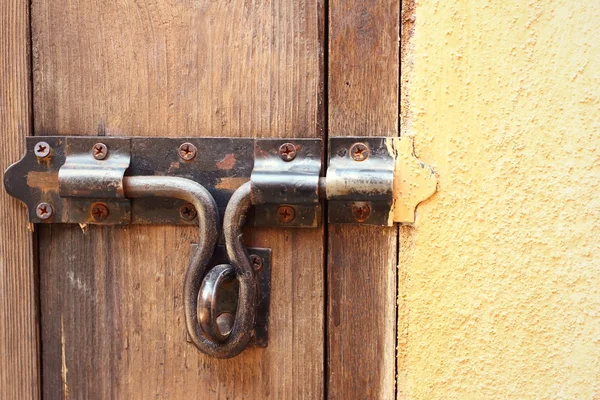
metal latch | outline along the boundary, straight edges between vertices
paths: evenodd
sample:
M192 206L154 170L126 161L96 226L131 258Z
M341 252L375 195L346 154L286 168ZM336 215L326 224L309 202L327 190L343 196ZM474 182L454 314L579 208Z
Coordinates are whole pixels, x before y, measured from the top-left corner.
M322 171L324 143L319 139L71 137L27 137L27 151L22 159L8 168L4 177L6 191L26 204L31 223L128 224L198 224L199 238L184 280L184 306L187 328L191 341L204 353L220 358L234 357L250 344L266 347L270 267L270 249L257 249L251 256L242 244L242 225L296 228L319 227L322 223L322 205L326 199L329 223L351 223L389 226L396 222L413 224L416 206L436 191L436 177L431 167L418 161L413 153L411 139L406 137L336 137L329 140L329 156L326 171ZM221 233L225 247L216 249Z

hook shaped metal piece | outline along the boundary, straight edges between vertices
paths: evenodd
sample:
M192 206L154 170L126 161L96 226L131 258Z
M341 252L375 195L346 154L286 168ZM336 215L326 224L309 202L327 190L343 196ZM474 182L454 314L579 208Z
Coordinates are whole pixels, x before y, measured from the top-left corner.
M250 194L250 182L243 185L235 191L228 204L224 219L224 234L229 258L239 284L239 294L237 310L232 328L228 335L222 335L202 328L206 323L200 324L198 317L198 297L203 281L209 272L208 263L214 251L218 237L218 213L216 203L210 194L202 185L184 178L147 176L124 177L124 186L125 196L130 198L145 197L172 197L187 201L195 207L198 213L199 229L198 247L193 255L185 276L184 287L184 308L187 328L192 341L197 348L204 353L217 358L231 358L243 351L250 341L256 317L257 299L257 279L248 254L242 243L242 230L247 212L251 205ZM204 301L200 306L205 306ZM212 321L207 322L211 325Z

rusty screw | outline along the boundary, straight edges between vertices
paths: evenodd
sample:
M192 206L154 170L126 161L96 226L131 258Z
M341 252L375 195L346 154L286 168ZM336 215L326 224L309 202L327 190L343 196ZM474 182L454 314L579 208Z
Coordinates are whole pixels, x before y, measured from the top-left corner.
M371 208L369 204L365 202L354 202L352 205L352 214L358 223L359 222L363 222L367 220L370 216L371 212Z
M279 148L279 153L282 160L287 162L288 161L292 161L296 156L296 148L294 144L290 143L283 143Z
M34 153L37 157L42 158L47 157L50 153L51 148L50 147L48 143L42 141L37 143L34 148Z
M294 208L288 205L283 205L278 208L277 215L279 222L284 223L288 223L294 220L295 216L295 212Z
M179 210L181 218L187 221L191 221L195 219L197 215L197 211L193 205L189 203L186 203L181 206Z
M93 147L92 151L93 155L96 160L102 160L106 158L108 154L108 149L106 145L102 143L96 143Z
M91 215L94 220L94 221L99 222L103 221L108 217L109 213L107 206L101 203L94 203L91 208Z
M263 258L255 254L251 254L250 256L250 260L252 264L255 271L258 271L262 269L264 261L263 262Z
M188 142L181 144L178 151L179 155L183 160L188 161L192 160L196 156L197 150L196 146Z
M53 210L50 204L44 202L39 204L36 208L36 213L37 217L43 220L45 220L51 217L53 213Z
M357 143L353 144L350 150L350 154L353 160L356 161L362 161L366 160L369 156L370 152L367 146L363 143Z

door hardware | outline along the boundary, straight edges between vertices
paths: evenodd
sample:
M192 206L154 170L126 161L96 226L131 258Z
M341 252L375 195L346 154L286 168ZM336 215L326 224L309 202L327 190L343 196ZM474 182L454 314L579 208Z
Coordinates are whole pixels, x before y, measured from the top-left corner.
M208 265L217 267L211 268L203 280L198 298L198 318L203 330L210 337L220 342L224 341L231 333L238 306L239 284L235 277L235 271L228 256L225 246L218 245ZM247 248L253 268L257 275L258 293L258 300L254 330L254 334L249 344L259 347L266 347L268 334L268 319L270 296L271 250L263 248ZM191 246L195 250L196 244Z
M436 192L436 178L432 168L416 159L412 150L412 139L407 137L336 137L329 140L329 157L326 170L322 175L323 145L320 139L175 138L174 138L58 137L27 137L27 150L22 159L7 169L4 178L6 191L27 205L31 223L128 224L197 224L200 234L184 279L184 308L186 325L190 339L200 351L218 358L229 358L238 354L251 343L260 346L267 346L270 255L249 254L242 241L242 228L246 222L252 226L298 228L319 227L322 223L322 202L327 201L329 222L391 226L394 222L413 223L416 205ZM215 250L220 234L221 219L225 250ZM229 299L229 308L222 306L228 302L219 300L224 296Z

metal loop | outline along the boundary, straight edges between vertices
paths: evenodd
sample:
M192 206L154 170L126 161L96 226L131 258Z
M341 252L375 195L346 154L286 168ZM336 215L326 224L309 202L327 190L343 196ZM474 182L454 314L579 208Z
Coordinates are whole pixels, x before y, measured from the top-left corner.
M220 264L211 269L206 275L202 283L198 297L198 317L203 330L207 335L220 342L224 341L229 337L232 327L237 309L237 294L238 290L235 273L235 269L230 264ZM230 297L232 288L236 292L234 299L230 298L224 299L221 297L225 296Z

